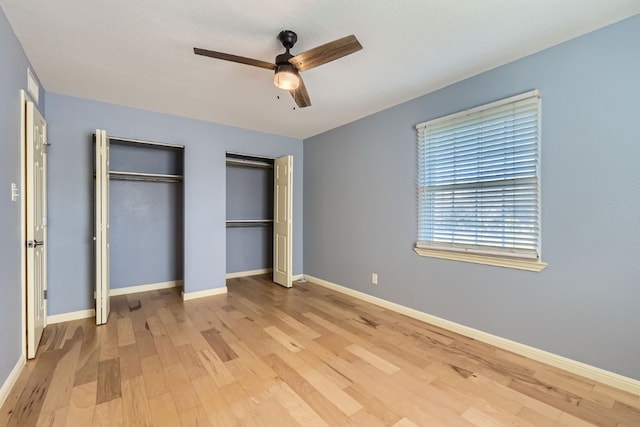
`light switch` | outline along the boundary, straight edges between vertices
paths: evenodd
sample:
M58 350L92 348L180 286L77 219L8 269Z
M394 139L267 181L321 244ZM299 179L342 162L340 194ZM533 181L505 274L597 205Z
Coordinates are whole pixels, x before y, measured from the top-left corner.
M15 183L11 183L11 201L13 202L17 201L18 195L19 197L17 185Z

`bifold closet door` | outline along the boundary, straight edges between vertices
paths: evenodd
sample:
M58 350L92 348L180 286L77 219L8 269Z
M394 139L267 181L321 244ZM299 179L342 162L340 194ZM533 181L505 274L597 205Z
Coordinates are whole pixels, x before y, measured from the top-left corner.
M107 323L110 311L109 240L109 140L105 130L96 130L95 143L95 168L96 172L95 183L95 248L96 296L96 324L99 325Z
M274 248L273 281L276 283L286 287L292 287L292 196L293 184L292 179L293 157L289 155L276 159L274 165Z

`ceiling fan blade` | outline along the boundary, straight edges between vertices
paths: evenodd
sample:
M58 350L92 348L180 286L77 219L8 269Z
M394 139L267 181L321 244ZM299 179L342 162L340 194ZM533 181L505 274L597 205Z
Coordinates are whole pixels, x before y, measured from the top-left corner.
M291 94L296 104L299 108L303 108L311 106L311 101L304 83L301 77L299 75L300 79L300 83L297 89L290 91Z
M220 52L212 51L204 49L194 47L194 54L229 61L249 65L267 69L272 70L276 68L275 64L264 61L239 56Z
M355 52L362 49L362 46L354 35L350 35L333 41L309 50L293 57L288 61L295 66L297 70L301 72L335 60Z

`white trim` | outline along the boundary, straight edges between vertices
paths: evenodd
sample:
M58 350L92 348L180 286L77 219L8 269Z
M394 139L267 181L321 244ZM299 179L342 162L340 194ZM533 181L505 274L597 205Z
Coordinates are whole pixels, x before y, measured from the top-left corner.
M265 274L270 273L274 270L271 268L266 268L264 269L259 269L239 272L229 273L226 274L226 279L230 279L234 278L251 276Z
M222 295L227 293L227 287L225 285L224 287L209 289L210 290L199 291L186 293L182 293L183 301L186 301L200 298L218 295Z
M540 98L540 92L538 89L526 92L517 95L502 99L465 110L432 119L424 122L418 123L415 127L416 129L423 128L429 125L433 125L446 120L450 120L469 115L486 110L521 101L526 99L535 97Z
M39 90L40 86L32 71L29 66L27 69L27 88L30 95L34 100L36 105L39 105Z
M183 280L177 280L175 281L171 281L140 285L110 289L110 296L116 296L149 291L172 288L177 287L183 287Z
M20 108L21 114L20 137L20 149L21 157L19 193L20 199L19 198L21 217L20 231L21 265L21 300L22 314L21 319L22 323L20 331L22 346L22 351L26 356L27 346L27 338L26 333L27 329L26 300L26 291L27 283L26 270L27 266L26 255L26 198L24 197L25 189L26 163L26 137L25 133L26 127L26 114L25 107L28 96L24 90L20 90Z
M537 260L503 256L465 252L459 252L419 247L415 247L414 250L419 256L459 261L496 266L535 272L539 272L546 268L547 264Z
M374 304L413 318L451 331L515 353L558 368L636 395L640 395L640 381L558 355L504 338L444 319L398 304L311 276L305 275L308 280L319 285Z
M2 407L6 401L12 389L16 383L23 369L26 365L26 359L25 354L23 351L16 364L0 388L0 407Z
M177 144L158 142L129 138L114 136L109 136L109 140L115 140L119 141L139 144L170 148L183 149L186 147L182 144Z
M297 274L292 276L292 281L295 282L300 281L304 282L305 281L305 277L304 274Z
M68 321L76 320L94 317L96 316L95 309L87 309L73 312L69 312L60 314L47 316L47 324L51 324L60 323Z

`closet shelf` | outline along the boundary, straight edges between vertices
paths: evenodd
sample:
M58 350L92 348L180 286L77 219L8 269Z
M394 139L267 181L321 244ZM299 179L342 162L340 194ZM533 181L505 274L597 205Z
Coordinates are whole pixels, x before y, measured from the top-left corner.
M235 166L239 166L261 168L273 168L273 161L263 160L244 159L227 157L226 162L227 165Z
M158 182L183 182L183 175L166 174L144 173L133 172L113 171L109 171L109 178L119 180L141 181Z
M269 226L273 224L273 219L249 219L245 220L226 220L226 227L252 227L265 226Z

